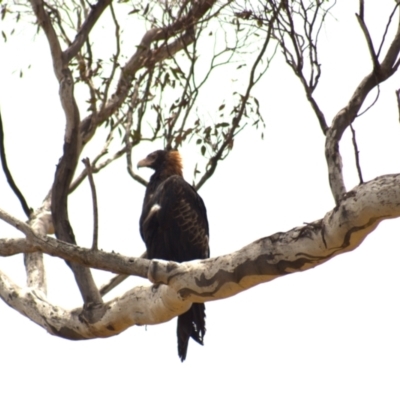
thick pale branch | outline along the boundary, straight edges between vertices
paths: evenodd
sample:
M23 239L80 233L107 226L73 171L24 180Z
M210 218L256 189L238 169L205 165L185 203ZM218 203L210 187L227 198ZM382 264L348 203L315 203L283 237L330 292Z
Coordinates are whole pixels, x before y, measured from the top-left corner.
M81 137L79 134L80 119L79 112L74 95L74 82L72 74L61 50L60 44L50 19L49 15L44 8L45 2L38 0L31 0L32 7L38 19L39 24L43 28L49 43L55 74L59 82L59 95L66 119L66 125L64 147L63 155L57 167L52 191L51 206L54 228L57 237L70 243L75 243L74 235L69 222L68 211L68 192L82 147ZM73 271L85 304L102 304L102 299L97 289L89 269L83 269L72 263L69 265Z
M24 260L27 276L27 283L30 288L38 290L45 294L47 293L46 275L43 258L43 254L39 252L24 254ZM33 212L30 219L29 224L36 235L40 237L44 237L48 234L54 233L54 231L50 209L50 202L48 198L46 198L41 207Z
M175 316L184 312L190 307L191 303L181 299L174 290L164 284L156 288L139 286L131 290L122 296L105 303L105 312L101 319L93 324L89 324L82 319L82 309L66 310L50 303L37 291L21 288L14 284L5 274L0 271L0 296L7 304L45 329L51 334L73 340L78 340L113 336L134 325L141 325L156 324L168 321Z
M33 246L30 244L28 242L25 238L2 238L4 239L0 239L0 255L5 257L6 256L11 256L23 253L26 253L32 250Z
M149 271L149 277L153 283L166 284L174 289L184 298L193 302L203 302L228 297L254 286L294 272L301 272L317 266L342 253L354 250L377 226L383 219L400 217L400 175L389 175L380 177L357 187L352 191L347 193L341 204L330 212L322 219L284 233L278 233L259 240L234 253L213 259L195 261L181 264L163 261L154 260Z
M87 249L59 240L47 236L43 237L38 236L28 225L12 217L0 209L0 219L4 220L24 232L28 239L0 239L0 255L5 256L10 256L20 253L21 248L25 254L40 251L49 255L59 257L65 260L76 263L83 266L87 267L96 266L97 269L109 271L121 274L132 275L147 278L147 272L150 261L142 258L136 258L123 256L115 253L107 253L102 251Z
M103 316L92 324L84 323L78 316L82 310L67 311L50 304L33 290L23 290L12 283L4 274L0 273L0 297L11 306L30 318L53 334L71 339L82 339L115 335L135 324L155 324L164 322L187 310L192 302L204 302L229 297L254 286L294 272L304 271L322 264L337 255L355 249L377 226L383 219L400 217L400 175L386 175L361 185L346 194L339 205L326 214L324 218L313 223L261 239L232 254L205 260L198 260L180 264L169 261L136 259L82 248L47 237L42 239L33 234L28 244L26 239L0 240L0 254L14 254L18 251L40 251L63 258L73 260L80 264L119 273L148 277L157 285L153 287L137 287L105 304Z

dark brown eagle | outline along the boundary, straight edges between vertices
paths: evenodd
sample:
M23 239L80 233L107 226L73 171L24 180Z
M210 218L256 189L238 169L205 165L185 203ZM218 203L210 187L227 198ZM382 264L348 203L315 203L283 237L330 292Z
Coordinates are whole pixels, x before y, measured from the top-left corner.
M179 262L209 258L209 230L206 209L203 201L194 188L183 179L182 172L182 163L180 155L177 151L158 150L150 154L138 163L138 167L148 167L154 169L155 173L151 177L146 190L140 222L140 231L147 248L147 259L160 259ZM186 357L189 338L191 337L202 346L205 333L205 307L203 303L193 303L189 310L178 317L177 332L179 356L183 362Z

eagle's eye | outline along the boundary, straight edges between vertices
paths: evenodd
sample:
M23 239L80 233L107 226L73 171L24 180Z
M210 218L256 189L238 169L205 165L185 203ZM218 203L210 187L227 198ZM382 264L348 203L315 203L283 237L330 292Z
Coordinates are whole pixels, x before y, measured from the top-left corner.
M149 156L148 154L148 159L151 159L149 160L154 161L157 157L157 156L156 152L151 153Z

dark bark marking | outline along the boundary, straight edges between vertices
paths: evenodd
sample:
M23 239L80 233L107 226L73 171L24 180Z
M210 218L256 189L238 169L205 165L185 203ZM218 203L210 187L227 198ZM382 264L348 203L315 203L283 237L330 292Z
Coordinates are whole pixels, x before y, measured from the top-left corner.
M47 325L51 331L50 333L58 337L70 340L86 340L88 339L77 332L65 326L58 330L53 326L46 321Z

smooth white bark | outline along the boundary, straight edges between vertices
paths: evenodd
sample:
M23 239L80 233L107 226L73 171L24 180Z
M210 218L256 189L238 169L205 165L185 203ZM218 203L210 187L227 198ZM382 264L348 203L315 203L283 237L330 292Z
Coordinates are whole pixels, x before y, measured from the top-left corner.
M27 235L29 239L0 239L0 255L7 255L26 252L40 251L88 266L114 272L148 277L156 286L138 286L106 303L106 312L100 320L89 325L82 315L82 309L66 310L47 302L44 294L31 288L19 288L4 273L0 273L0 297L8 304L53 334L72 339L80 339L113 336L133 325L156 324L164 322L186 311L192 302L203 302L226 298L257 285L294 272L300 272L317 266L342 253L354 250L384 219L400 217L400 175L389 175L379 177L354 189L346 194L338 207L327 213L324 218L309 224L263 238L231 254L205 260L197 260L181 264L159 260L147 260L80 248L49 237L43 238L36 236L29 226L12 218L1 212L0 218L16 226Z

